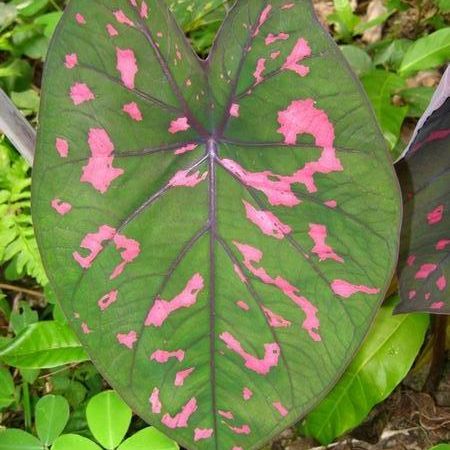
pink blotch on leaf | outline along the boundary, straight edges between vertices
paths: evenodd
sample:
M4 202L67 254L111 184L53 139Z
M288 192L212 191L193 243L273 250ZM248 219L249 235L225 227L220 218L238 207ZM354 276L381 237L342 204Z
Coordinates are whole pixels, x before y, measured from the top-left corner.
M438 241L435 247L437 251L438 250L443 250L448 246L450 245L450 239L444 239L439 241Z
M264 375L268 374L272 367L277 367L280 353L280 349L277 343L264 344L264 357L261 359L254 356L246 352L235 338L235 337L228 332L222 332L219 336L222 341L226 344L228 348L239 355L245 362L245 366L251 370L259 374Z
M88 326L86 322L83 322L81 325L82 332L85 334L90 334L92 331L89 326Z
M122 109L131 118L135 121L142 121L143 117L138 105L134 102L130 102L132 103L125 104Z
M194 433L194 441L196 441L208 439L212 437L213 433L213 429L211 428L203 428L205 429L199 428L195 428Z
M229 420L233 420L234 418L234 416L232 412L230 411L218 410L218 413L220 416Z
M243 390L242 395L244 400L247 401L251 399L253 395L253 393L249 388L245 387Z
M131 331L127 333L118 333L116 336L118 342L126 347L130 349L132 349L138 338L137 334L135 331Z
M112 304L117 300L118 294L118 290L113 290L103 296L98 302L98 305L101 311L105 310Z
M274 402L273 405L276 410L280 413L280 415L284 417L288 415L288 410L283 406L281 402Z
M195 150L198 146L198 144L188 144L188 145L181 147L175 151L175 154L178 155L182 154Z
M72 206L70 203L61 201L59 198L55 198L57 199L52 200L51 205L54 210L59 214L63 216L70 212L72 208Z
M137 0L130 0L131 5L135 7L137 7Z
M337 207L337 202L335 200L332 200L324 202L324 205L328 207L333 209Z
M285 10L293 8L296 5L293 3L289 3L284 5L283 5L281 9Z
M229 114L233 117L239 117L240 113L240 105L235 103L233 103L230 108Z
M126 265L134 260L140 253L140 244L136 240L130 239L120 234L116 234L113 239L115 246L118 251L123 250L120 254L122 262L117 265L110 277L111 280L119 276L123 271Z
M55 147L58 153L62 158L66 158L68 156L69 150L69 145L67 140L62 138L56 138L56 140Z
M231 449L234 450L244 450L242 449L244 448L235 446Z
M151 410L153 414L159 414L161 413L162 405L160 399L160 390L156 387L155 387L152 392L152 393L149 398L149 402L151 406Z
M98 128L92 128L89 130L88 143L91 151L91 155L87 165L83 167L83 174L81 178L81 182L89 183L97 190L102 193L106 192L113 181L124 173L123 169L115 168L112 166L114 158L112 155L114 151L114 146L106 130Z
M247 283L247 279L240 268L237 264L234 264L233 267L234 271L242 282L245 283Z
M134 25L133 21L129 19L123 11L123 10L120 9L115 11L113 13L116 19L119 23L124 24L130 26L134 26Z
M192 373L195 369L196 368L188 368L188 369L180 371L176 373L175 382L174 381L175 386L180 387L178 386L183 386L185 381Z
M437 288L441 291L442 291L446 288L447 284L445 275L443 275L437 279L436 284Z
M161 421L164 425L171 429L180 428L187 428L190 417L194 414L197 409L197 401L195 397L193 397L183 406L181 411L174 416L169 415L168 413L164 415Z
M326 244L326 240L328 235L327 228L325 225L315 224L310 224L308 233L311 238L315 244L311 252L319 256L319 261L323 261L329 259L330 259L343 264L344 260L341 256L337 255L334 251L330 246Z
M426 300L428 301L431 297L431 293L429 292L424 295L425 300Z
M355 285L349 282L342 280L335 280L331 283L331 287L334 293L344 298L348 298L352 296L357 293L361 293L373 295L380 293L380 289L376 288L372 288L364 285Z
M134 89L135 85L135 77L138 71L137 63L134 51L130 49L124 49L116 48L117 65L116 68L120 72L122 81L125 86L130 89Z
M311 134L315 139L315 144L319 147L323 148L320 158L316 161L306 163L304 167L296 172L288 179L290 183L303 183L310 193L318 191L314 181L314 177L315 173L326 174L334 172L344 171L340 161L336 155L336 151L334 147L334 141L335 137L334 128L325 112L315 107L313 99L293 101L287 109L278 113L278 121L281 126L277 131L284 135L285 143L289 145L295 145L296 143L298 134Z
M272 212L268 211L258 210L246 201L243 201L246 211L246 217L262 231L266 235L274 237L280 240L284 238L288 234L292 231L291 227L285 224L278 219Z
M70 96L75 106L77 106L86 102L94 100L95 96L89 87L84 83L80 83L76 82L70 89Z
M76 53L71 53L73 54L67 54L65 57L65 67L69 69L73 69L78 63L78 57Z
M298 205L300 201L291 190L292 178L274 174L270 171L258 172L251 172L246 170L235 161L227 159L223 159L221 162L225 168L235 175L246 185L258 190L264 193L268 199L269 203L274 206L282 205L283 206L292 207Z
M411 267L412 266L413 266L416 259L416 256L414 255L410 255L407 257L406 264Z
M169 186L176 187L195 187L200 183L205 180L208 175L207 171L200 175L199 170L192 174L189 174L189 170L180 170L175 174L169 182Z
M445 303L441 301L439 302L435 302L429 307L434 310L438 310L443 308L445 304Z
M280 33L275 35L271 33L265 38L265 43L266 45L270 45L280 40L285 40L289 39L289 34L287 34L282 32Z
M150 356L150 360L155 361L159 363L166 363L170 360L168 359L174 358L178 360L179 362L183 361L183 360L185 356L185 352L182 350L178 350L170 352L171 351L157 350Z
M444 205L440 205L427 214L427 221L429 225L433 225L438 223L442 221L444 210Z
M423 264L416 273L415 275L415 279L427 279L429 275L437 269L437 265L435 264Z
M309 68L299 63L303 59L311 55L311 50L306 39L300 38L295 45L291 53L287 58L281 69L293 71L302 77L306 76L309 72Z
M240 426L233 426L229 424L226 425L230 428L231 432L232 431L236 434L242 435L241 434L247 435L251 433L251 429L249 425L245 424Z
M103 242L110 240L114 237L116 230L113 228L106 225L101 225L96 233L88 233L83 239L79 247L86 249L90 252L88 256L84 257L77 252L72 253L74 258L82 268L86 269L90 267L95 259L102 250L103 248Z
M411 300L415 298L417 293L416 292L415 290L411 290L410 292L409 290L408 296L409 300Z
M188 130L190 127L187 117L181 117L177 119L172 121L171 123L168 131L172 134Z
M274 51L276 52L271 52L270 56L272 60L276 59L281 53L280 51Z
M245 302L241 300L240 300L236 302L236 305L240 308L245 311L249 311L250 308L248 304Z
M141 5L140 14L141 18L147 19L148 17L148 6L145 0L143 0Z
M83 15L79 13L78 12L75 16L75 19L78 24L82 25L86 24L86 21Z
M118 32L116 28L111 24L107 24L106 27L108 33L110 37L113 37L118 36L119 33Z
M259 33L261 28L265 23L268 19L273 6L267 5L262 12L259 18L257 27L255 29L252 35L252 37L256 37Z
M145 326L150 326L161 327L163 324L172 313L182 308L188 308L196 304L198 294L204 287L204 281L202 276L198 273L195 273L187 283L182 292L177 295L171 300L167 301L158 297L155 301L148 314L145 322Z
M269 325L274 328L284 328L292 326L290 321L285 319L280 315L275 313L268 308L263 306L262 308L268 320Z
M298 289L283 278L279 276L272 278L263 267L257 268L252 263L259 263L263 256L262 251L248 245L234 242L235 245L244 258L244 265L249 271L265 283L275 286L285 295L292 300L295 304L301 308L305 315L305 319L302 326L309 334L314 341L322 341L318 331L320 324L317 314L318 310L307 298L298 294Z
M261 83L264 79L262 75L266 68L265 66L266 62L266 58L259 58L257 62L257 65L255 71L253 75L255 79L255 84L257 84Z

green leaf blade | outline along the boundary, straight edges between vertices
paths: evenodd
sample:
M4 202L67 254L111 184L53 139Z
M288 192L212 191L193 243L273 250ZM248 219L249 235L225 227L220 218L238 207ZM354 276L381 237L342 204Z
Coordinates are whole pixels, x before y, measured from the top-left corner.
M73 0L61 21L47 59L33 187L33 210L39 244L52 286L70 323L101 373L137 414L188 449L257 448L312 407L342 372L361 342L391 279L397 250L399 219L399 194L384 143L366 97L339 51L316 21L310 3L238 1L225 23L207 62L197 60L161 0L142 2L118 1L113 8L104 1ZM289 107L305 109L306 118L297 133L289 132ZM71 126L62 128L59 115L66 114ZM126 65L118 49L129 51Z
M0 359L7 364L16 367L33 369L34 368L50 368L59 366L65 364L85 361L88 358L79 341L73 332L68 326L58 322L44 321L27 326L14 340L1 350L0 355Z
M69 405L66 399L62 396L48 395L39 399L36 405L35 416L37 434L42 442L47 446L51 445L63 431L69 419Z
M403 76L408 76L420 70L424 70L437 67L449 61L450 57L450 26L436 31L428 36L423 37L419 39L412 45L408 49L403 59L399 69L399 74Z

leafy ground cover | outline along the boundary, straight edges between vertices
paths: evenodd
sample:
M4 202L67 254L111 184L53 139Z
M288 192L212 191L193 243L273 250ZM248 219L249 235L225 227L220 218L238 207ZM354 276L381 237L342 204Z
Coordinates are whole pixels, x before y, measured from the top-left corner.
M127 450L139 447L140 438L147 443L150 450L177 448L176 444L157 433L131 414L109 390L107 385L89 361L78 340L66 324L66 320L51 291L38 253L30 216L30 168L3 136L0 140L0 357L0 419L2 428L22 430L0 434L0 449L15 449L18 441L37 449L52 447L56 450L112 448ZM420 392L431 357L432 338L428 332L429 317L419 314L390 316L397 301L394 284L391 298L386 301L365 343L339 383L319 407L302 422L285 433L272 444L273 449L308 449L323 443L339 449L356 448L380 449L389 448L416 448L425 450L450 440L450 371L448 367L434 396ZM356 2L337 0L333 2L317 1L314 6L324 26L330 31L366 90L393 158L401 153L409 139L419 116L423 113L450 57L449 0L404 2L400 0ZM13 0L0 3L0 85L34 126L39 105L42 68L50 39L65 6L63 1L33 0ZM205 56L220 25L232 2L179 0L168 2L199 55ZM117 402L118 417L110 417L110 427L117 435L104 436L96 430L96 410L107 411L109 402Z

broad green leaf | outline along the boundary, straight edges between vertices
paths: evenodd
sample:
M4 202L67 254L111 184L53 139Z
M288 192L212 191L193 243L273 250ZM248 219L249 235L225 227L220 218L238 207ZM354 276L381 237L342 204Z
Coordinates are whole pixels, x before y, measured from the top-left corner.
M339 47L344 55L354 72L360 77L371 71L374 67L371 59L369 55L362 49L353 45L344 45Z
M63 16L48 54L40 113L36 160L33 172L33 216L43 260L59 303L100 372L136 413L188 449L255 449L310 410L340 376L365 335L392 276L397 254L400 200L392 165L368 100L335 44L317 22L310 2L240 0L229 13L207 62L198 59L161 0L136 1L72 0Z
M399 74L404 76L409 75L420 70L424 70L433 68L442 65L450 60L450 27L447 27L434 32L427 36L421 38L414 42L406 53L399 69Z
M407 114L408 107L401 107L393 105L392 100L393 95L405 86L404 80L396 74L380 70L375 70L363 76L361 80L371 101L385 137L391 149L394 148L399 138L403 122Z
M431 450L450 450L450 444L444 443L443 443L428 449Z
M117 450L178 450L179 448L178 444L153 427L149 427L139 431L123 442Z
M15 386L14 381L10 372L6 367L0 367L0 411L5 408L12 404L16 400L15 390Z
M36 438L30 434L22 430L18 429L8 429L0 432L0 450L44 450L43 444Z
M380 309L373 326L363 345L338 383L322 402L307 417L302 426L302 431L308 436L312 437L325 445L331 443L334 439L360 424L367 416L372 408L386 398L404 378L412 366L423 343L429 322L428 316L424 314L416 314L396 316L392 315L394 307L398 302L398 297L393 297Z
M63 431L69 419L69 405L67 401L64 397L55 395L46 395L37 402L35 410L35 419L36 429L38 436L43 443L48 446L52 444L55 440Z
M44 26L44 34L48 39L52 36L58 23L62 16L62 12L56 11L58 12L53 12L38 16L33 23Z
M86 415L89 428L96 439L101 445L107 449L112 449L118 446L123 440L131 422L132 415L132 411L122 399L115 392L111 391L105 391L93 397L89 402L86 411Z
M102 450L100 446L88 439L82 436L77 435L73 434L67 434L59 437L52 446L50 450Z
M71 329L66 325L62 323L54 321L43 321L28 326L5 348L0 351L0 360L13 367L28 368L50 368L59 366L65 364L84 361L88 358L79 341Z
M448 69L432 101L434 111L421 119L418 126L418 131L403 158L395 165L403 192L404 206L404 216L398 270L401 301L395 312L425 311L438 314L450 314L450 267L449 260L450 238L448 233L450 226L450 154L449 150L450 140L450 91L448 82L450 78L450 70Z

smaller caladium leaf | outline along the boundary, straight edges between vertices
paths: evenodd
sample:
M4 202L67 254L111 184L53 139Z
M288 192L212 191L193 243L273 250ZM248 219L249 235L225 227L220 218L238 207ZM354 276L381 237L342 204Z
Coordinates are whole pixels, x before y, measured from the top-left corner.
M441 314L450 314L449 278L450 270L449 260L450 252L450 151L450 73L448 69L427 111L419 123L414 137L403 158L395 165L401 183L404 200L404 222L402 233L400 259L398 269L400 285L401 302L395 312L425 311Z

